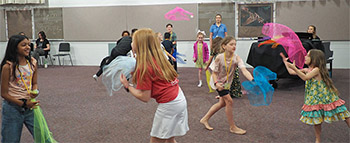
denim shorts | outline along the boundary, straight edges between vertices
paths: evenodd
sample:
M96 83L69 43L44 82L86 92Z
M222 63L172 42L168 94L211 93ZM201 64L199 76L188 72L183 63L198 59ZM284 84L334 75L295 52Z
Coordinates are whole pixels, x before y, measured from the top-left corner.
M33 110L27 109L25 109L15 104L5 100L3 100L2 109L2 118L1 135L2 137L1 142L5 143L9 142L18 143L20 142L21 135L22 133L23 123L27 127L29 131L32 135L34 134L33 130L34 122L34 114Z

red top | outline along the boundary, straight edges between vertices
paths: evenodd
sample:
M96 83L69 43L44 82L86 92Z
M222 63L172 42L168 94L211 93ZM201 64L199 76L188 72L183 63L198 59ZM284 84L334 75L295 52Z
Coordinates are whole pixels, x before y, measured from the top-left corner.
M176 77L174 81L169 82L165 80L160 79L155 73L152 68L153 67L148 66L147 68L148 70L148 74L147 71L145 75L144 76L143 81L140 85L140 80L139 76L137 76L138 80L137 78L138 83L137 84L136 89L145 90L151 90L151 97L155 99L157 103L165 103L169 102L173 100L177 97L179 89L179 85L178 84L179 81ZM139 72L136 74L139 75L141 73Z

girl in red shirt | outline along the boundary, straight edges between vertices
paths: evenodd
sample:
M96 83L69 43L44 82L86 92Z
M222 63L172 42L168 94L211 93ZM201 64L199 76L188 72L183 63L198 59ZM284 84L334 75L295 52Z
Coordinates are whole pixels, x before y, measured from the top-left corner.
M126 90L138 99L144 102L148 102L152 97L159 103L155 114L151 132L151 137L150 142L175 142L175 136L184 136L189 129L188 124L187 101L178 83L177 74L173 67L167 60L163 53L159 43L155 34L151 29L141 29L134 33L132 47L133 53L136 53L136 66L132 81L136 86L134 88L122 74L120 79Z

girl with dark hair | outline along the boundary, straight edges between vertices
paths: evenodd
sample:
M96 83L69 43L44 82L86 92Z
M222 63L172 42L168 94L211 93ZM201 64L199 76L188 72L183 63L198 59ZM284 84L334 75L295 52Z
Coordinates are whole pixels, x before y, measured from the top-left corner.
M46 35L44 31L40 31L38 34L38 38L39 37L36 41L34 47L33 57L38 61L39 61L39 56L44 55L45 55L44 66L46 69L47 67L47 59L46 61L48 53L50 50L50 44L48 40L46 39Z
M5 55L0 67L1 77L1 95L4 99L2 105L2 120L1 135L2 137L1 142L20 142L21 135L23 126L24 123L31 134L34 135L33 129L34 123L34 113L31 109L38 105L39 101L32 102L30 99L32 98L36 98L38 94L34 94L29 91L38 90L37 81L37 73L36 60L29 57L30 49L30 43L29 39L25 36L21 35L15 35L11 36L8 42Z
M123 31L121 36L123 37L128 36L130 36L130 33L126 30L124 31Z
M170 32L170 37L171 38L168 40L172 42L174 51L173 50L172 56L176 58L177 57L176 53L177 55L177 36L175 32L173 30L173 25L170 23L169 22L166 26L166 30L169 34ZM173 64L174 69L177 71L177 61L174 61Z

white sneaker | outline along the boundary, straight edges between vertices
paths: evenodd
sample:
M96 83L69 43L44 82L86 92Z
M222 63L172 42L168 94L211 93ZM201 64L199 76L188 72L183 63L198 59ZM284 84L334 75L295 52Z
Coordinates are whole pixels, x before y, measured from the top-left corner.
M201 87L202 85L202 81L200 80L198 85L196 86Z
M45 68L49 67L48 66L45 62L44 67Z
M96 82L98 80L98 76L95 74L94 73L93 78Z

